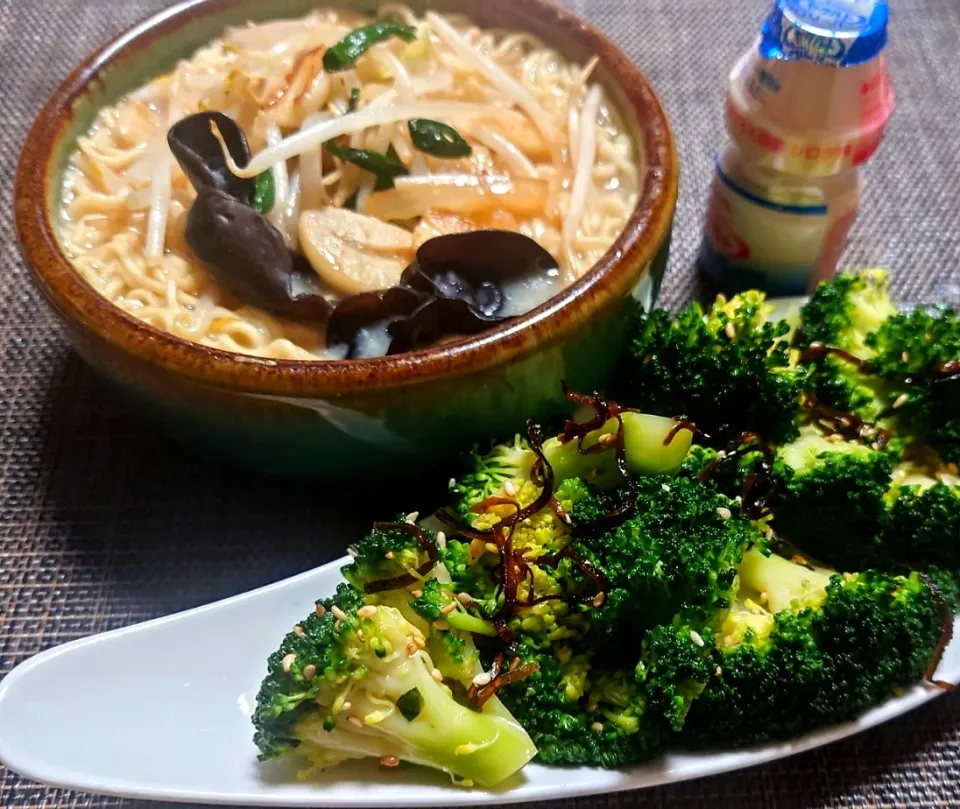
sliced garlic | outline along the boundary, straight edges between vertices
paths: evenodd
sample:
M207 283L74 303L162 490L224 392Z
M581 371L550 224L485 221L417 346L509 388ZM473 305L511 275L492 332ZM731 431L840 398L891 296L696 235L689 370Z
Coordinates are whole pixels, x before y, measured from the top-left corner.
M338 292L353 294L384 289L397 284L413 253L413 238L410 232L394 225L341 208L328 207L304 212L299 219L298 227L301 248L317 274Z

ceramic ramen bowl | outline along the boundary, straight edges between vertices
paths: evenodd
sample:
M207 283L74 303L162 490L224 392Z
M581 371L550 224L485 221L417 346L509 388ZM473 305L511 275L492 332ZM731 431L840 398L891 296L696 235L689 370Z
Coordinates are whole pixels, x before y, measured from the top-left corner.
M304 15L317 6L315 0L190 0L149 18L107 44L75 68L43 108L26 139L16 177L15 218L23 258L78 353L99 372L122 388L167 430L190 445L246 465L278 473L343 476L430 462L482 439L521 429L527 418L544 418L566 409L561 382L581 391L602 387L623 344L630 298L652 304L664 273L677 194L678 168L674 139L664 111L647 78L611 40L586 23L543 0L449 0L429 3L431 10L466 13L477 25L532 33L567 58L582 64L595 55L600 57L594 76L618 110L645 160L639 200L621 235L596 265L558 295L527 314L478 335L410 353L371 359L316 362L268 359L232 353L189 342L145 324L101 297L72 267L59 240L57 220L64 169L79 137L89 128L97 112L167 70L233 25ZM375 0L333 1L323 5L374 13Z

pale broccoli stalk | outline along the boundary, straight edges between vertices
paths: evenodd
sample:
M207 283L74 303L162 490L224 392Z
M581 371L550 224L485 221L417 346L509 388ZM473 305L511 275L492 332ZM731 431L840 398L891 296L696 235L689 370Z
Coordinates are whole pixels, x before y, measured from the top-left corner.
M261 758L273 758L294 751L305 755L314 767L325 768L352 758L376 757L386 764L407 761L442 770L457 778L484 786L494 786L522 768L537 752L529 736L494 698L478 712L457 702L427 650L427 638L394 607L365 604L361 593L343 584L334 599L318 604L318 609L285 638L279 651L269 659L269 674L260 689L254 721Z

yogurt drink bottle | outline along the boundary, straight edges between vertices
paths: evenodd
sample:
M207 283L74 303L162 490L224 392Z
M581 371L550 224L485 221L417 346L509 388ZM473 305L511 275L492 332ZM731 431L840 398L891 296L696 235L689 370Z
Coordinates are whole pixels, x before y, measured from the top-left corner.
M894 106L893 94L883 50L886 40L888 9L886 0L776 0L754 46L738 61L729 78L725 121L731 140L717 157L700 260L701 269L727 291L759 286L772 294L801 294L817 281L833 273L859 207L861 192L860 167L877 151Z

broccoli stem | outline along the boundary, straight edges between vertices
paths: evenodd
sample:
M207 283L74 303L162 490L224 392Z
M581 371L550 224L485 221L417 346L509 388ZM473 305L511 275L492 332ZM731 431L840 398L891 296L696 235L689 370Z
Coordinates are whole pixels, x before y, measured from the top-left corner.
M458 703L445 685L437 681L423 660L413 656L400 664L388 664L384 675L376 676L376 690L367 690L365 681L358 682L350 693L351 715L363 723L358 726L343 720L341 713L332 729L325 725L321 714L312 714L297 726L297 735L303 744L303 749L317 765L326 766L349 758L391 756L444 771L460 779L482 786L492 786L501 782L520 769L535 755L536 749L526 731L493 698L478 712ZM419 712L410 720L394 705L415 689L419 696Z
M496 637L498 633L492 622L484 620L465 612L459 611L454 611L443 617L452 628L462 631L492 637Z
M675 432L677 424L673 419L653 415L627 412L621 415L624 431L624 446L627 463L631 472L637 475L675 474L679 470L692 442L692 432L684 429ZM553 470L557 481L578 477L587 477L598 486L614 486L621 482L614 451L584 454L580 452L577 441L562 443L556 438L551 438L542 445L544 453ZM604 435L616 435L619 425L616 419L610 419L599 429L588 434L581 442L584 450L597 445Z
M820 569L813 569L790 561L774 554L768 556L754 547L745 552L738 571L740 578L740 599L751 598L763 604L772 614L799 606L806 606L822 603L833 572Z

